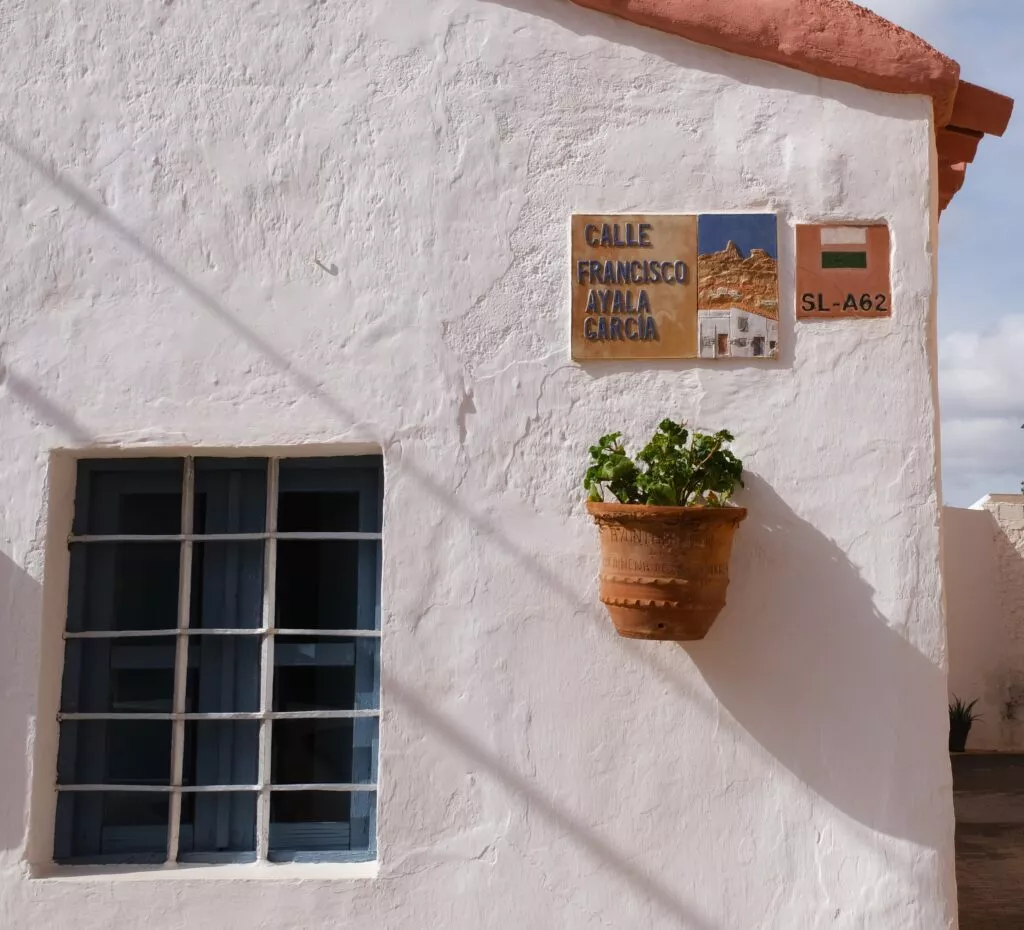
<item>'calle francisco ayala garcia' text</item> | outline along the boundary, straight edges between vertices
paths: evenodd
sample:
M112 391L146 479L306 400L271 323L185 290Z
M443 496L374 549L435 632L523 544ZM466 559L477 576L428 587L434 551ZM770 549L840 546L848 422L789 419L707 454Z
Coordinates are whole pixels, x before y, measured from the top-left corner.
M690 278L687 263L680 260L629 260L623 261L590 259L577 261L576 282L589 288L583 325L585 339L596 341L618 340L655 341L659 339L648 288L652 285L685 285ZM655 248L651 239L652 223L635 223L615 224L586 224L584 231L585 242L590 248L628 249Z

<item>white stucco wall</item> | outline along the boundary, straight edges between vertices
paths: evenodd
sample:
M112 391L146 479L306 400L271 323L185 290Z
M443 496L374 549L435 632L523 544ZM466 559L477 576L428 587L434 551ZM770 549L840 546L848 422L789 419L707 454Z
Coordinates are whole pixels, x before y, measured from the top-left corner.
M954 925L952 817L936 482L933 309L934 231L930 102L882 95L714 51L551 0L394 0L237 4L12 1L5 11L0 76L5 102L0 149L0 425L0 926L7 928L446 928L851 928L933 930ZM225 872L38 877L49 851L68 521L75 452L295 447L384 451L386 474L379 874L368 880L307 866L244 882ZM664 212L775 210L780 214L781 358L777 363L570 363L567 225L571 211ZM579 486L587 445L613 427L642 439L664 415L734 432L749 474L728 607L706 641L688 648L619 640L596 598L597 535L584 514ZM793 222L889 219L894 241L892 320L793 326Z
M975 711L983 716L972 726L968 741L968 750L1021 751L1024 747L1024 495L991 495L972 509L943 508L943 558L947 600L950 693L966 701L977 700Z

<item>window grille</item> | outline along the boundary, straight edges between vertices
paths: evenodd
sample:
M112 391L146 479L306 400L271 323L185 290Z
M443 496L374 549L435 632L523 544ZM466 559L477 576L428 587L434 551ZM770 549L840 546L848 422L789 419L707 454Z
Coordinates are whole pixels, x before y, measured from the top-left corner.
M71 555L57 778L58 798L54 858L69 862L359 861L375 857L379 699L382 472L380 457L252 459L191 458L86 460L79 463Z

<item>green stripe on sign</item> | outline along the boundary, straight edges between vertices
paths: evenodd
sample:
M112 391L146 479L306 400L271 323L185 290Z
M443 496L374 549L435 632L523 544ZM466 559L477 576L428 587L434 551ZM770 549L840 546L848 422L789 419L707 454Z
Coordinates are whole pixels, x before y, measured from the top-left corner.
M822 251L822 269L867 269L867 253L851 251Z

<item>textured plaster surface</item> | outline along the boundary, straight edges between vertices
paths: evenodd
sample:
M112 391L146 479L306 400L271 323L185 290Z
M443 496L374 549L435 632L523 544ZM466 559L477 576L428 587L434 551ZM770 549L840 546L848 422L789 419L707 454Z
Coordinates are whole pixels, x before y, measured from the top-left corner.
M945 752L945 642L939 557L934 384L934 162L930 98L885 95L705 48L565 4L538 0L400 0L235 4L12 1L0 16L5 114L0 135L0 707L0 927L177 928L611 928L936 930L954 925L951 776ZM235 447L285 451L382 449L386 471L379 871L376 879L340 880L329 870L263 882L109 875L38 880L27 866L48 859L73 453ZM568 220L572 211L779 212L783 353L779 363L572 363L569 358ZM597 538L578 489L587 445L611 427L641 438L665 415L733 430L749 471L728 606L705 642L687 648L617 639L597 598ZM893 319L793 328L793 223L889 220L893 238Z
M981 509L944 508L943 517L949 637L950 691L966 701L977 700L975 711L983 716L972 727L968 741L968 749L1012 751L1024 750L1024 495L999 495L999 500L988 500Z

